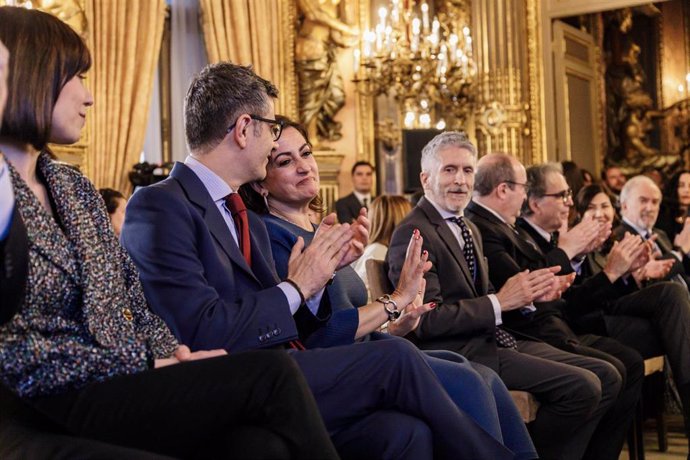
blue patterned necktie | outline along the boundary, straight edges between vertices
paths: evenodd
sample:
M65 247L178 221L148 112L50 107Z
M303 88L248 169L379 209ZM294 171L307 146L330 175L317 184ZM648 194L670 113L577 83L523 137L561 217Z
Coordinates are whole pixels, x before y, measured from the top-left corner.
M471 233L467 225L464 221L463 215L458 217L448 219L458 225L461 231L461 235L464 242L463 253L465 259L469 269L472 279L476 281L476 261L474 244Z
M453 222L459 226L464 243L463 252L464 256L472 277L476 285L476 259L474 243L469 228L465 222L463 216L451 218L448 220ZM495 336L496 342L499 347L517 349L517 341L512 335L504 330L499 325L495 329Z

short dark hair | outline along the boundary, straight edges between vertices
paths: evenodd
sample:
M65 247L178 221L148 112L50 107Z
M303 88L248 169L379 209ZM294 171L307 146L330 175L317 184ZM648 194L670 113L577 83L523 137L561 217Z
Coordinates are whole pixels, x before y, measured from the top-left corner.
M374 172L375 170L374 166L369 162L367 161L357 161L353 166L351 170L351 175L354 175L355 172L358 167L362 166L366 166L370 167Z
M44 149L49 140L52 127L53 110L62 89L72 78L87 71L91 65L91 56L82 38L69 26L53 15L36 10L8 6L0 8L0 39L10 52L10 60L8 68L8 89L7 102L0 130L0 136L31 145L38 150Z
M529 205L530 198L542 198L546 192L546 177L550 174L555 173L562 174L562 166L558 163L546 163L532 166L526 169L527 177L527 181L529 185L527 192L527 198L523 204L522 215L530 215L533 213Z
M98 190L103 199L105 203L108 214L113 214L116 210L118 206L118 199L126 200L125 196L120 192L116 190L108 188L102 188Z
M485 164L478 166L475 172L475 177L474 190L480 196L488 196L500 184L507 181L511 181L515 180L513 162L511 156L504 154L495 153L491 158L487 158L489 164ZM514 184L508 184L513 190Z
M272 83L256 75L251 66L241 66L226 61L208 65L192 79L185 98L184 120L186 141L190 150L203 153L219 144L225 136L228 127L243 113L263 115L269 106L269 97L274 98L278 97L278 90Z
M251 183L240 185L239 192L247 208L259 214L267 214L270 212L266 205L263 197L252 187ZM282 115L276 115L275 119L283 124L283 129L292 128L296 129L303 137L308 145L312 145L308 135L308 131L305 126L289 118ZM309 209L314 212L320 214L324 212L323 202L321 198L318 194L309 204Z
M601 171L601 172L600 176L602 181L606 182L607 178L607 172L611 169L622 169L618 166L614 165L608 165L610 166L605 166Z

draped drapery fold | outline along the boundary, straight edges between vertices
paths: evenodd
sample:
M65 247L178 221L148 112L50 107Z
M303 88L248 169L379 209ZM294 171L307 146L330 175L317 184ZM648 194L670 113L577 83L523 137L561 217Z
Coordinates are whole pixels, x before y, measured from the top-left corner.
M209 62L229 61L243 65L251 64L257 74L277 85L280 92L276 105L276 112L295 118L297 114L296 92L297 90L294 65L294 34L296 10L293 0L200 0L204 38Z
M90 114L92 118L92 134L86 161L86 173L97 187L112 187L122 191L130 190L127 173L139 160L144 141L154 76L157 68L165 16L165 0L134 0L104 1L88 0L89 4L87 10L91 13L89 42L91 46L93 65L89 79L95 102Z

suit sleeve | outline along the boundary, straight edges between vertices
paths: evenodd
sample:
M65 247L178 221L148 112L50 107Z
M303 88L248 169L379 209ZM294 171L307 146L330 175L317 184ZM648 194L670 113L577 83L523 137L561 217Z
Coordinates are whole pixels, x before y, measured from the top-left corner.
M278 345L297 337L296 330L286 297L278 287L259 289L253 285L239 282L240 270L228 261L213 257L218 250L201 215L182 194L159 187L147 187L135 193L128 205L121 239L138 268L146 296L153 311L163 318L181 343L188 345L193 350L223 348L232 352Z
M426 286L424 302L436 302L436 308L422 316L420 324L415 333L420 340L429 340L437 338L460 336L464 335L469 336L485 333L493 334L495 327L495 317L490 299L486 296L472 298L471 293L459 300L445 302L441 283L442 278L450 282L448 273L440 274L445 268L438 265L442 252L447 250L438 239L425 235L425 231L420 228L424 241L424 249L429 251L429 259L432 263L432 268L425 274ZM415 227L414 223L408 222L398 227L393 235L387 257L387 261L389 278L395 286L398 282L404 261L410 236ZM452 283L464 283L457 276Z
M319 307L318 316L314 316L309 310L303 307L296 313L295 318L301 339L308 348L341 346L354 343L356 331L359 325L359 316L356 308L339 308L331 305L331 297L328 292L333 286L327 286ZM276 269L281 278L287 277L288 263L292 247L296 241L296 236L280 226L268 223L267 227L271 241L271 247L275 259Z

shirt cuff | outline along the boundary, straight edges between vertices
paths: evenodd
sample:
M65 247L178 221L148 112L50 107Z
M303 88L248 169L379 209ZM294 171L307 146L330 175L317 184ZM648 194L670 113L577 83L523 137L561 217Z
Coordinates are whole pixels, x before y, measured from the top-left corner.
M301 305L301 298L294 286L287 282L281 282L276 286L282 290L286 297L288 302L291 314L294 315L297 311Z
M581 272L581 267L585 259L584 256L581 260L574 259L570 261L573 271L579 275Z
M317 293L308 299L306 301L307 308L311 311L314 316L317 316L320 305L323 295L325 291L325 286Z
M488 294L488 297L491 302L494 311L495 317L495 325L498 326L502 324L502 315L501 306L499 301L495 294Z

